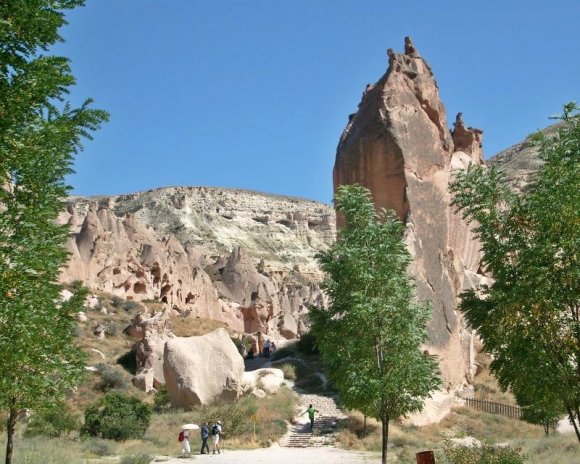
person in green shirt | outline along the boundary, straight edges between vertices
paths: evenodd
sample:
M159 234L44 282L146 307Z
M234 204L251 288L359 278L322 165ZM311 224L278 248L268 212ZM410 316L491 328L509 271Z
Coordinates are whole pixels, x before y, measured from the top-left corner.
M310 428L311 432L313 430L315 415L315 413L320 412L314 408L312 404L310 404L307 410L302 413L301 415L308 413L310 421Z

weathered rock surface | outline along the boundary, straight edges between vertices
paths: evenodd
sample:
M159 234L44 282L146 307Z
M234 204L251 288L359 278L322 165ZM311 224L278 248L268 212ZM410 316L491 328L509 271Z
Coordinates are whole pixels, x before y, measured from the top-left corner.
M251 393L259 397L264 397L268 394L271 395L277 393L284 381L284 375L282 370L273 368L263 368L250 371L244 373L242 379L242 389L244 393Z
M165 344L163 369L168 393L173 407L187 409L197 405L206 405L220 400L231 401L237 399L242 391L242 379L244 371L244 361L225 329L219 329L206 335L186 338L180 337L168 340Z
M250 333L259 331L278 338L282 327L285 338L294 338L308 328L302 322L310 304L324 304L324 298L318 286L322 275L313 257L316 253L327 248L335 236L335 216L331 207L311 201L244 191L194 187L190 188L168 188L128 195L88 198L70 198L66 212L60 215L60 221L71 224L73 231L66 245L72 257L61 277L63 283L81 279L90 288L138 301L149 299L163 302L178 314L223 321L233 330ZM295 320L295 328L287 330L287 322Z
M356 114L351 116L338 145L334 173L334 186L358 183L370 188L377 208L393 209L406 224L406 241L414 258L410 271L416 278L418 299L433 301L433 313L429 328L429 352L438 355L445 387L451 392L470 382L475 367L472 333L456 310L459 294L465 287L467 271L471 283L479 278L479 245L460 216L455 214L450 204L449 186L452 169L462 169L471 163L483 164L481 143L482 131L465 126L462 115L458 113L453 131L448 130L446 114L432 70L407 37L403 55L388 50L389 68L376 84L367 86Z
M512 189L519 194L524 193L528 185L538 170L542 163L538 155L539 149L527 137L525 140L502 151L485 162L488 166L494 166L504 173L505 179ZM546 137L554 136L561 124L555 124L545 128L541 131Z

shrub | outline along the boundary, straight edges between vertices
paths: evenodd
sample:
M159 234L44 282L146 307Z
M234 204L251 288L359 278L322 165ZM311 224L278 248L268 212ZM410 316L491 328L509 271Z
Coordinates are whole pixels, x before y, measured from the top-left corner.
M288 362L284 362L282 363L275 366L275 367L282 370L285 379L294 380L297 378L296 369L296 367L292 364Z
M130 312L134 310L137 310L141 308L141 304L135 301L129 300L125 302L124 302L123 306L122 306L125 311Z
M59 437L68 437L71 433L80 428L80 422L79 417L75 414L71 413L65 402L60 402L47 409L34 414L32 416L25 431L25 436L39 436L39 435L56 438Z
M489 445L483 445L480 447L473 446L473 447L454 444L450 439L445 439L443 453L439 458L445 464L522 464L527 460L525 456L521 455L521 448L512 448L508 446L504 447L493 447Z
M117 308L121 308L125 302L126 301L122 298L118 296L113 296L111 299L111 303L113 307Z
M149 426L152 412L151 407L135 397L124 395L120 393L108 393L99 400L88 407L85 411L85 424L83 428L83 433L88 435L117 440L118 441L134 438L138 438L142 437Z
M137 454L139 455L125 456L121 459L120 464L150 464L151 462L154 458L149 455L145 454Z
M303 334L297 343L297 347L298 351L305 355L314 355L321 354L316 346L316 341L314 335L310 333Z
M156 393L155 392L153 403L153 410L158 413L165 412L171 408L171 404L168 392L166 386L162 385Z
M128 384L124 378L122 373L113 367L107 364L100 363L96 366L98 375L101 377L101 381L97 384L96 388L103 392L107 392L111 390L125 390L128 386Z

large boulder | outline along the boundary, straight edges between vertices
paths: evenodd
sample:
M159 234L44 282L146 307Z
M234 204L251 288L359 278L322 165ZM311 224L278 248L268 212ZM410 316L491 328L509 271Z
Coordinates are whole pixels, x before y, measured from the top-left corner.
M335 190L338 186L358 183L370 189L377 209L393 209L406 225L405 240L414 259L409 271L415 276L418 298L433 302L433 314L428 328L429 342L427 349L429 353L438 355L445 388L450 391L458 390L469 383L475 368L472 332L456 309L459 295L466 287L466 280L473 284L483 277L480 273L480 246L467 224L452 208L449 187L453 169L464 169L470 164L483 164L482 149L482 131L465 126L462 115L458 113L453 132L447 127L447 118L431 68L415 49L410 39L406 37L404 54L388 51L389 65L387 72L373 85L368 85L357 112L351 116L338 145L334 173Z
M242 378L244 371L244 362L235 345L225 329L219 329L206 335L191 337L180 337L168 340L165 344L163 368L166 386L173 407L187 409L193 406L210 404L217 401L231 401L237 399L242 391Z

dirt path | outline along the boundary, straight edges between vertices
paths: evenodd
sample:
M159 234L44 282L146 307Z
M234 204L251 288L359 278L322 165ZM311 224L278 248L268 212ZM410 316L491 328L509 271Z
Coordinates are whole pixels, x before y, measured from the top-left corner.
M299 448L286 448L275 445L269 448L253 450L226 450L218 455L197 455L190 458L170 458L166 461L156 461L171 464L182 464L190 462L220 464L373 464L381 461L379 454L364 453L342 450L331 447Z

